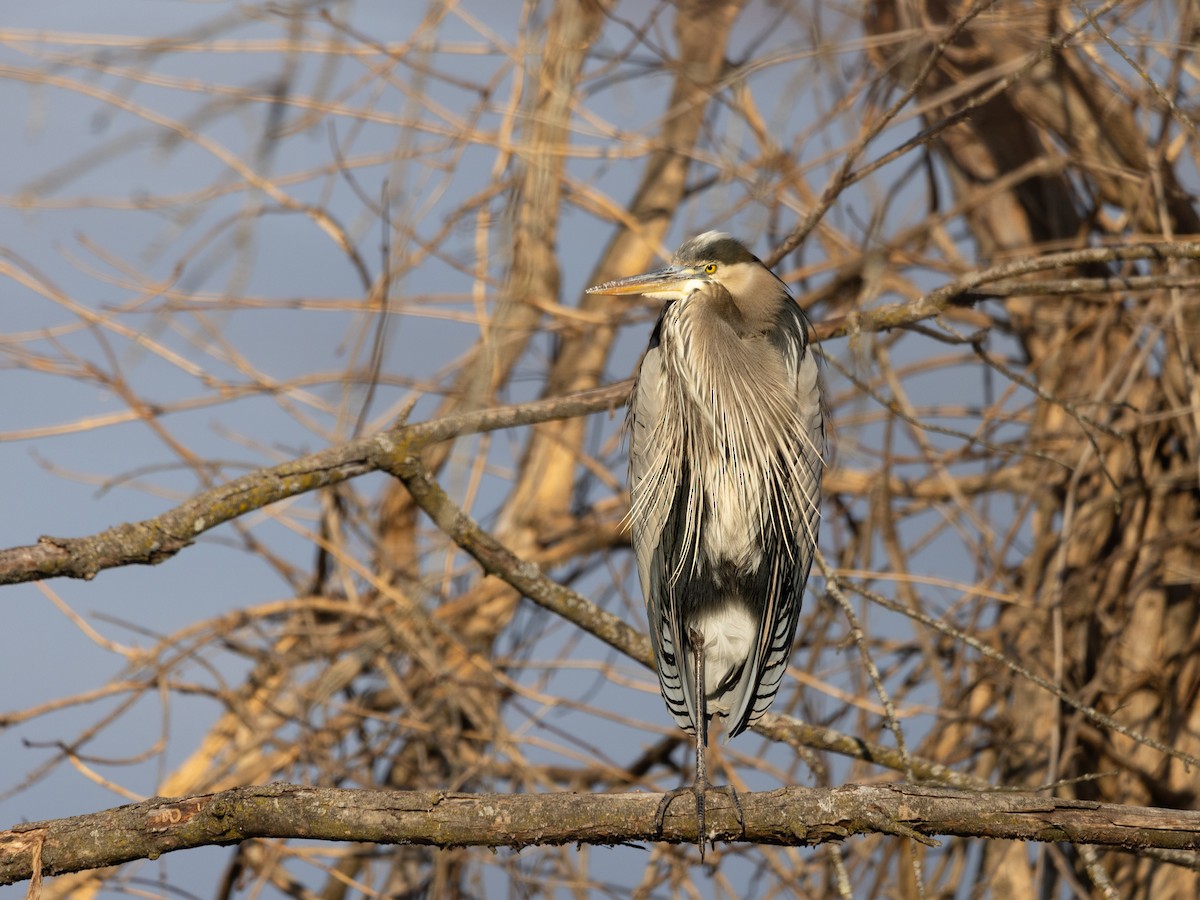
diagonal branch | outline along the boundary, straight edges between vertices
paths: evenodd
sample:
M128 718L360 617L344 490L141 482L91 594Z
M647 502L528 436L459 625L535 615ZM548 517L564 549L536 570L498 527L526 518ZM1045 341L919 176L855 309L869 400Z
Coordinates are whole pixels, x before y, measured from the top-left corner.
M649 668L655 667L648 638L617 617L598 607L583 596L545 576L536 564L520 559L457 506L431 476L426 467L415 457L404 460L390 471L405 484L417 503L448 537L477 560L487 573L497 576L538 605L563 618ZM932 761L901 753L898 749L830 729L811 725L781 714L767 713L752 726L757 733L785 744L832 752L906 773L911 770L913 777L962 787L987 788L987 783Z

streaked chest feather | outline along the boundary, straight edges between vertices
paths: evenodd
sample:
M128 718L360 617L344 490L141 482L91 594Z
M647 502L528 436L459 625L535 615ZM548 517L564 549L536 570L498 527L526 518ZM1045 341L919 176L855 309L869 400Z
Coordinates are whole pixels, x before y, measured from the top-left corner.
M804 461L810 450L815 454L821 419L814 363L797 352L790 356L762 334L739 335L714 317L698 315L687 303L678 303L664 315L658 352L660 404L656 421L648 424L643 438L653 453L634 492L634 520L652 528L665 522L665 511L683 492L687 499L683 531L685 552L680 555L676 577L703 557L747 571L760 565L763 533L788 534L815 503ZM811 386L806 386L803 364L812 367Z

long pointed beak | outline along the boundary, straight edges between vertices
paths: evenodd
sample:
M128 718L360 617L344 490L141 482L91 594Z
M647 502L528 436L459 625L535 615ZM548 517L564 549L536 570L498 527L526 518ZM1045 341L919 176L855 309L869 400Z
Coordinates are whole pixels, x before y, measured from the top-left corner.
M704 276L689 268L680 266L671 266L658 271L603 283L587 289L586 294L624 295L641 294L682 289L685 283Z

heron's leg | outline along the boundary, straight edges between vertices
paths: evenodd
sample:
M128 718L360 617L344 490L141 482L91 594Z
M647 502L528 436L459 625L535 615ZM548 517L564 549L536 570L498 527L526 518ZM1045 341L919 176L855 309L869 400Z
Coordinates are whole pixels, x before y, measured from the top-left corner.
M695 728L696 752L695 780L691 786L682 786L665 794L656 813L656 829L660 834L663 830L665 813L675 798L684 793L691 793L695 796L698 824L698 844L702 861L705 853L706 841L705 816L705 794L710 786L707 779L706 756L708 724L707 701L704 678L704 636L698 629L688 628L688 642L692 652L695 697L697 702L697 720ZM740 804L734 794L736 807L741 821Z
M732 785L713 785L708 781L707 766L707 748L709 716L707 710L707 697L705 685L704 635L692 628L689 632L689 642L692 648L695 662L695 686L702 727L697 729L696 752L696 775L693 791L696 798L700 856L703 861L706 843L706 794L709 790L725 793L730 797L737 820L744 836L745 832L745 820L738 793Z
M746 832L746 827L744 815L739 794L732 784L718 785L709 784L707 789L711 791L724 793L728 795L731 801L735 815L744 839Z
M709 787L706 758L709 719L707 709L707 698L704 674L705 665L704 654L704 636L698 629L689 628L688 636L694 663L694 685L698 716L696 732L696 754L695 777L693 789L695 795L698 825L698 844L701 860L703 860L706 845L705 808L705 794Z

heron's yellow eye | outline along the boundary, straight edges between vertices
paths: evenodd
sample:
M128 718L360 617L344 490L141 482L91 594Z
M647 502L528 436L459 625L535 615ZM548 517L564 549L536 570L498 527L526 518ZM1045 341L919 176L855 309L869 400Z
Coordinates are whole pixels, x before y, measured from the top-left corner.
M715 263L710 263L705 266L704 271L708 274L712 274L716 272L718 267Z

